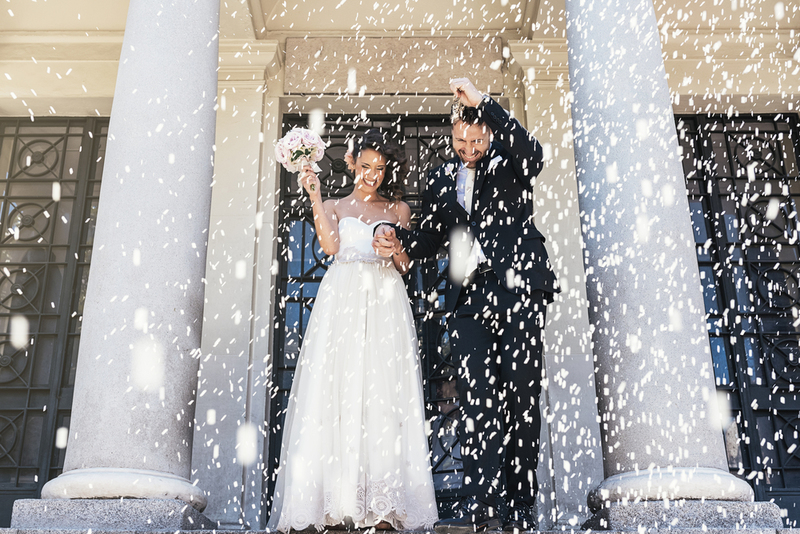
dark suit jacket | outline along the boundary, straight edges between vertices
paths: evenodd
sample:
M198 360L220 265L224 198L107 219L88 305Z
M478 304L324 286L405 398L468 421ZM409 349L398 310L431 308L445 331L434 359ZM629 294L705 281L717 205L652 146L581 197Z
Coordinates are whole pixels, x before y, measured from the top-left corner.
M460 164L458 156L430 171L423 196L421 218L417 230L396 229L398 237L411 258L423 259L434 256L441 245L448 245L451 232L459 227L469 228L478 240L490 265L505 289L517 294L528 294L535 290L543 290L550 297L560 289L550 265L544 244L545 238L534 225L532 193L534 180L543 167L541 145L493 99L486 96L478 108L494 135L494 141L484 157L477 164L471 215L457 202L456 177ZM454 311L462 284L449 279L445 294L446 311Z

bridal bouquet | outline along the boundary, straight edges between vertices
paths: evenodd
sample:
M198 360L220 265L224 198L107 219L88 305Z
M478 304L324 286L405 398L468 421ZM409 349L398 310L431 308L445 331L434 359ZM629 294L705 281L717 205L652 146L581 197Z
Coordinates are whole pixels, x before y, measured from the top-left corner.
M319 173L322 169L315 163L322 159L326 146L320 136L310 130L301 128L294 128L276 143L275 150L276 160L283 165L286 170L293 173L299 173L305 165L310 165L315 172Z

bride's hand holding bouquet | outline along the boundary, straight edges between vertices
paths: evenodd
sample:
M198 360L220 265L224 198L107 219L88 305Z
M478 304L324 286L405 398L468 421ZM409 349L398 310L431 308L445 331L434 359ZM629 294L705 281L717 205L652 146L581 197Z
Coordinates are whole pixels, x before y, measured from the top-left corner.
M314 193L319 194L320 187L319 180L316 175L322 169L315 163L323 158L326 146L325 142L313 131L301 128L294 128L276 143L275 150L276 160L283 165L286 170L293 173L298 173L298 185L306 189L310 196L315 196Z

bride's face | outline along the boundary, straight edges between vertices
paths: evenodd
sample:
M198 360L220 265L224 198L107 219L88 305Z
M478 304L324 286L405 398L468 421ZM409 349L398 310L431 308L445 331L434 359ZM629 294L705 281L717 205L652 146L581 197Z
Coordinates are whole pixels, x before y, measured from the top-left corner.
M383 181L385 175L387 164L387 160L385 156L379 152L368 148L361 151L356 161L356 173L355 180L357 187L362 189L373 190L377 189Z

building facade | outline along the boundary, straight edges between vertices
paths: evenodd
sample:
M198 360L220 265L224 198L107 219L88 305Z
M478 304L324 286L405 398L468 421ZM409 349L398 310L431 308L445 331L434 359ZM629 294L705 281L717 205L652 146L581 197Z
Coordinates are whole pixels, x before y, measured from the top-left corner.
M260 529L266 524L285 399L316 288L329 260L315 246L310 214L293 179L276 165L271 147L291 126L322 126L329 148L321 164L326 194L343 196L352 184L342 160L349 138L374 125L393 132L413 164L406 200L418 212L423 173L448 157L449 78L466 75L510 110L543 143L546 162L532 201L563 291L549 309L546 335L539 515L543 527L575 527L610 505L665 501L775 502L791 526L800 518L800 354L798 257L800 9L789 2L619 2L506 0L447 2L341 0L283 3L270 0L127 2L9 0L0 16L0 161L4 179L0 247L6 265L0 285L0 318L5 326L0 355L0 526L8 526L14 499L59 498L170 497L189 503L222 527ZM416 266L407 280L421 343L435 479L443 507L459 497L459 452L453 436L454 389L445 318L436 295L446 264L445 256Z

